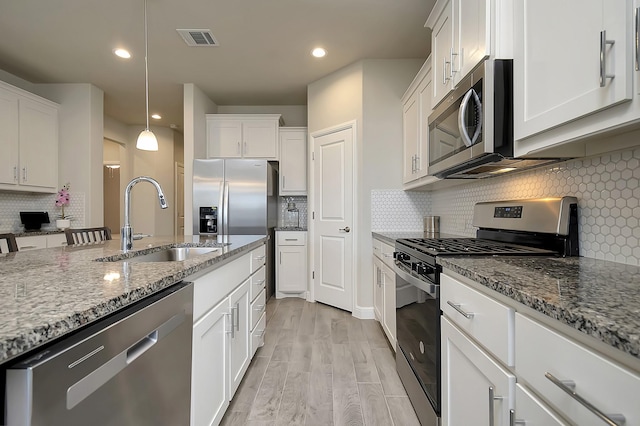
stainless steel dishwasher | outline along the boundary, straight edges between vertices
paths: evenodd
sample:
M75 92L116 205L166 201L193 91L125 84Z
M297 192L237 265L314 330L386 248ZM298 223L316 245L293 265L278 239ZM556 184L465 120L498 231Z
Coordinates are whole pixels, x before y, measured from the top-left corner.
M8 368L6 379L6 424L12 426L73 425L189 425L190 397L193 289L192 283L181 282L81 331Z

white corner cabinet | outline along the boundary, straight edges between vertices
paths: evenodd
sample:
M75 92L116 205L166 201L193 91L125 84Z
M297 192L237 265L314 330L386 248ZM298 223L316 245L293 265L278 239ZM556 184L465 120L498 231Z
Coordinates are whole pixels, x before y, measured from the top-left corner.
M640 424L640 407L637 403L637 395L640 388L640 375L601 352L585 344L590 338L584 335L580 342L571 335L579 332L515 301L445 269L441 277L442 337L442 426L465 424L490 425L489 418L495 419L493 425L536 424L545 425L600 424L601 420L576 399L568 394L573 392L600 411L616 420L618 415L624 416L626 424Z
M261 273L264 278L265 244L213 271L194 279L194 295L191 402L191 426L219 424L248 367L257 346L263 343L266 320L263 301L261 314L254 323L255 315L251 309L257 305L260 295L264 296L264 287L255 284L253 276ZM255 339L254 333L259 334L259 338ZM252 302L252 296L258 294Z
M288 128L284 127L279 129L280 150L279 161L279 196L296 196L307 195L307 127L294 127Z
M373 241L374 289L374 311L375 319L379 321L388 340L395 352L396 348L396 286L395 273L393 269L393 257L394 247L374 237Z
M431 56L433 71L432 107L436 106L446 95L484 59L488 57L499 58L510 58L512 53L512 2L497 0L439 0L432 10L425 25L432 30L432 51Z
M307 274L307 231L276 231L276 298L293 297L299 297L306 298L308 287L307 283L308 279Z
M428 148L429 137L428 118L431 113L432 75L431 56L425 62L405 93L402 99L403 107L403 150L404 166L403 181L405 185L428 176Z
M24 251L37 249L58 247L67 245L66 237L64 233L56 233L58 234L53 234L30 236L26 236L16 237L16 241L19 251Z
M279 160L278 150L279 146L278 140L279 126L281 114L206 114L207 158L241 158Z
M0 81L0 135L0 189L20 191L52 193L56 192L58 185L58 113L59 105L55 103L5 83Z

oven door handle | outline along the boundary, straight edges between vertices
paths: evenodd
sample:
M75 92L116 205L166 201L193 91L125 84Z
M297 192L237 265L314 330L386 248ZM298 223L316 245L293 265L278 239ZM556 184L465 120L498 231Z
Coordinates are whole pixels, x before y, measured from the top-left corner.
M425 292L435 299L438 297L438 285L426 282L408 273L396 264L394 268L396 275L408 283L416 287Z

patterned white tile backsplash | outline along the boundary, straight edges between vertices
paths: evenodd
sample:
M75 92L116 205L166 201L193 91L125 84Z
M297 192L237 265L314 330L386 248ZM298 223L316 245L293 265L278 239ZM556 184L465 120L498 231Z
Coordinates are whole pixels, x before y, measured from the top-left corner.
M294 202L299 211L299 226L305 228L307 227L307 219L308 211L307 196L291 196L289 197L279 197L279 211L278 226L284 226L284 221L285 213L287 209L288 202Z
M371 190L371 221L372 231L421 231L423 228L423 216L428 215L431 208L431 197L429 193L425 192L407 192L400 190Z
M26 193L0 192L0 232L6 232L19 233L24 232L24 228L21 222L19 212L24 211L44 211L48 212L51 224L42 224L42 230L56 230L55 221L60 213L60 208L55 206L56 194L40 194ZM71 216L71 227L84 227L85 194L80 192L70 192L70 205L65 207L65 215Z
M585 257L609 260L634 265L640 265L640 147L594 157L567 161L531 171L471 182L458 186L429 193L414 193L427 198L426 207L415 215L439 215L441 232L474 237L476 230L471 223L475 203L483 201L520 199L567 195L577 197L579 201L579 228L580 254ZM387 194L385 198L372 195L372 230L402 231L422 230L422 224L413 223L401 230L406 208L399 191L373 191ZM386 218L386 223L382 223L378 218ZM397 198L391 195L397 193Z

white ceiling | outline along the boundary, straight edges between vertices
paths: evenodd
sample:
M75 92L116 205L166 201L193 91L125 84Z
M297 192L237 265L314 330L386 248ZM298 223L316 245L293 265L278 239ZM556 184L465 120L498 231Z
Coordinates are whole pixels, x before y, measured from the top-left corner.
M430 50L430 31L423 27L435 0L148 0L150 112L162 114L163 119L152 125L183 124L182 83L193 83L201 89L218 105L306 105L306 85L359 59L426 58ZM143 0L0 0L0 69L34 83L91 83L104 90L104 113L128 125L145 123ZM188 47L176 31L183 28L211 29L220 47ZM132 59L122 60L111 53L115 47L124 47L132 53ZM324 46L329 53L324 59L315 59L308 53L316 46Z

